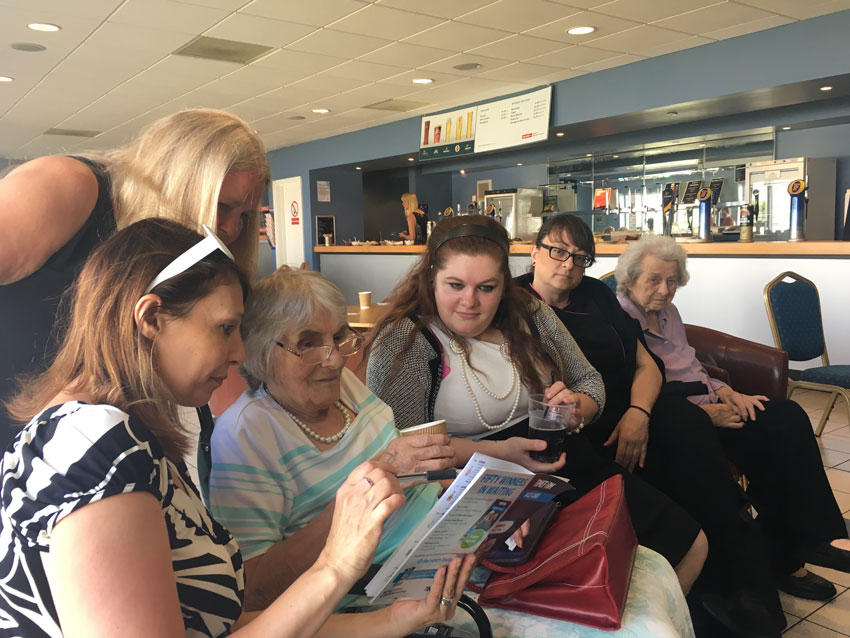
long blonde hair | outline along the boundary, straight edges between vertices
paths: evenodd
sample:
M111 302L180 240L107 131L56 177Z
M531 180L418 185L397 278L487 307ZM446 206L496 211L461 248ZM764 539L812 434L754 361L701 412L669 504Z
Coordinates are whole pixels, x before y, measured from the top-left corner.
M200 229L201 223L216 229L218 199L222 182L228 174L244 171L255 172L267 185L270 181L270 170L262 141L247 122L228 112L209 109L190 109L180 111L160 119L149 126L127 147L100 153L85 153L81 155L106 165L112 184L112 199L117 227L122 228L147 217L166 217L194 229ZM252 275L256 271L259 222L259 213L250 216L240 235L229 247L241 268Z
M45 408L52 398L64 391L87 394L92 403L114 406L139 419L157 438L168 456L177 461L188 447L189 437L178 417L174 399L160 377L154 354L154 342L143 336L136 326L133 313L134 306L156 274L174 259L202 238L198 233L167 219L145 219L116 232L92 253L72 288L69 324L57 356L46 372L33 378L19 380L20 392L5 405L15 421L26 422ZM150 311L173 317L185 316L196 303L219 285L236 281L241 285L244 299L247 295L249 282L238 266L220 251L215 251L180 274L158 284L152 291L160 297L161 305Z

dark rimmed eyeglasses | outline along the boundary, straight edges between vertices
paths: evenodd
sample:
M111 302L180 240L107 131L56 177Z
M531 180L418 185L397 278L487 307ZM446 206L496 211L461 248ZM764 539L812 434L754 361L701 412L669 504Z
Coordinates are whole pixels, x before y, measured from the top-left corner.
M573 253L564 249L546 244L540 243L539 247L547 249L551 259L561 262L565 262L572 257L574 264L579 267L586 268L593 264L594 258L588 255Z
M292 349L280 342L276 340L275 345L300 358L303 364L308 365L318 365L329 359L333 350L336 349L342 357L349 357L357 353L362 349L364 342L364 337L360 335L352 334L340 343L333 346L325 345L307 348L300 352Z

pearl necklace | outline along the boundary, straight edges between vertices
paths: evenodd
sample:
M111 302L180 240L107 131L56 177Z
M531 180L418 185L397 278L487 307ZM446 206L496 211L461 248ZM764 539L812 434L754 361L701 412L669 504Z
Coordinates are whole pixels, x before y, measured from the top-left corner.
M326 444L334 443L340 440L350 428L351 424L351 418L348 411L340 401L336 401L334 405L344 417L344 426L338 432L331 436L324 436L319 434L305 423L299 419L287 409L269 393L269 395L293 421L297 425L311 438Z
M499 395L487 388L472 369L468 362L464 349L453 337L449 342L450 349L460 358L462 376L468 393L472 399L476 414L481 424L488 430L497 430L508 424L513 418L517 409L522 388L517 387L519 378L518 372L515 363L509 358L508 345L506 341L500 344L500 353L511 365L511 384L506 393ZM496 425L489 425L483 418L478 400L473 391L467 376L467 368L480 388L488 395L497 400L504 400L517 388L516 395L510 412L506 420Z

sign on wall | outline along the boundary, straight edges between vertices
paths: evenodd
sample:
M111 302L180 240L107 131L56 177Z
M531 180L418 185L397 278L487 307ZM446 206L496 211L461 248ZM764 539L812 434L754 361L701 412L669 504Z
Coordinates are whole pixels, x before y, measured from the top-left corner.
M551 99L551 85L536 91L484 104L478 105L475 152L492 151L542 141L548 139Z
M476 107L466 108L422 117L420 133L420 160L459 156L474 153L475 147Z

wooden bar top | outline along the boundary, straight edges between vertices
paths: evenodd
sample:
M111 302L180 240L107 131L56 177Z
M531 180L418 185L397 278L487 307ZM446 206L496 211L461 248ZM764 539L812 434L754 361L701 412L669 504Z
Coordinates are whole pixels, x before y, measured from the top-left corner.
M850 257L850 242L836 241L768 242L743 243L734 241L726 242L710 242L680 241L689 254L707 256L754 256L758 257L781 256L813 256ZM314 251L319 254L416 254L424 252L425 247L421 245L408 246L315 246ZM595 244L597 256L620 255L628 244L603 242ZM509 254L516 255L526 255L530 253L533 244L512 243Z
M359 329L372 329L390 308L388 304L380 302L376 304L372 304L367 308L363 308L359 305L347 306L348 325L352 328Z

